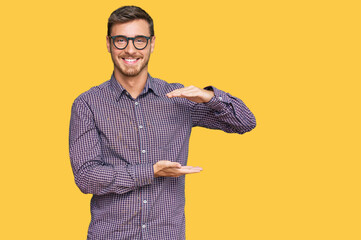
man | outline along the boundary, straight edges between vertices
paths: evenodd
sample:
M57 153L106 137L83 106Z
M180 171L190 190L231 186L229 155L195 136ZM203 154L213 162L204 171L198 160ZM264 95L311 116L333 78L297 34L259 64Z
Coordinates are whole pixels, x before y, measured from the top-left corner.
M111 240L124 239L164 239L168 240L185 239L185 219L184 214L185 196L184 192L185 174L201 172L202 168L187 166L189 139L192 127L199 126L214 129L220 129L226 132L242 134L255 128L255 117L241 100L211 86L201 89L193 86L184 87L180 84L171 84L150 76L148 72L148 62L155 45L155 38L152 18L142 9L132 6L126 6L114 11L109 18L108 23L107 48L114 64L114 71L110 80L83 93L73 102L70 124L70 156L76 184L83 193L93 194L91 202L91 221L88 232L88 239L107 239Z

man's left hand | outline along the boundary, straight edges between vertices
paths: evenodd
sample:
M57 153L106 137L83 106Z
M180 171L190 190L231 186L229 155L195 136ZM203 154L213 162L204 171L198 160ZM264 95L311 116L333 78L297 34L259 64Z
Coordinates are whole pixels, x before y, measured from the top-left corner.
M177 97L185 98L191 101L198 103L206 103L210 101L214 95L214 92L209 90L201 89L197 87L193 86L190 86L178 89L177 89L169 93L167 93L168 98Z

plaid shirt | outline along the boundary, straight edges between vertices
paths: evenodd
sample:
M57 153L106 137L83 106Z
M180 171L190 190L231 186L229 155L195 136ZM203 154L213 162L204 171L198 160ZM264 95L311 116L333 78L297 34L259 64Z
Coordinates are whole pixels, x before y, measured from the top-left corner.
M251 112L241 100L213 87L206 88L214 91L215 95L208 103L198 104L183 98L168 98L165 93L184 87L180 84L170 84L162 80L153 78L149 75L144 89L137 99L133 99L112 75L111 79L98 86L92 88L75 99L72 108L70 124L69 149L71 162L76 184L83 193L93 194L91 201L91 220L88 232L88 240L116 240L121 239L172 240L185 239L185 193L184 189L185 177L154 177L153 166L157 161L168 160L187 165L189 142L192 127L199 126L214 129L220 129L226 132L242 134L255 128L255 118Z

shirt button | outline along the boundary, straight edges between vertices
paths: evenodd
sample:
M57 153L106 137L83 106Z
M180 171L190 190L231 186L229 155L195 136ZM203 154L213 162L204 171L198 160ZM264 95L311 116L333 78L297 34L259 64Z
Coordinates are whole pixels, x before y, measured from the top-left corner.
M147 200L143 200L143 203L147 203Z
M222 100L222 97L217 98L220 100Z
M139 128L142 129L144 127L141 125L139 125Z
M135 102L136 107L139 103L137 102Z
M143 153L144 153L147 151L145 150L140 151Z
M144 223L142 226L143 229L147 227L146 226Z

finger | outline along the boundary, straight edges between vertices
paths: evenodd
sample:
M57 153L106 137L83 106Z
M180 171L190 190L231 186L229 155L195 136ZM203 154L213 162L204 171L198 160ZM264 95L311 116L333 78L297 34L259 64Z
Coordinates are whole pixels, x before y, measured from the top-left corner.
M197 89L187 88L174 92L177 94L177 93L181 94L190 92L194 92L199 91Z
M177 169L182 167L180 163L176 162L167 161L166 169L167 168L177 168Z
M194 167L191 166L182 166L182 169L190 169Z
M180 168L181 166L181 164L177 162L173 162L166 160L163 160L159 161L155 164L157 165L159 170L167 168Z
M187 91L192 90L196 87L193 86L189 86L189 87L180 88L172 91L172 92L167 93L168 98L169 97L173 97L178 96L183 92Z
M189 86L185 87L176 89L171 92L169 93L171 93L187 90L192 89L195 87L193 86Z
M186 166L182 166L182 169L195 169L204 170L200 167Z
M182 98L186 98L190 100L192 100L194 98L200 97L199 93L193 92L183 92L179 93L176 93L170 96L168 96L169 98L176 97Z
M176 89L166 94L169 95L173 95L178 93L185 89L186 88L179 88L181 89Z
M198 97L202 96L200 94L200 92L192 90L188 91L187 91L180 93L180 96L178 97Z
M192 87L192 89L188 89L181 92L179 92L178 96L181 97L202 97L204 93L199 89L197 88L193 89Z
M181 169L171 168L163 169L159 174L160 176L167 177L178 177L183 175L190 174L198 173L202 170L199 168L193 168L195 167L188 169Z
M199 168L194 168L195 167L191 168L184 168L178 169L176 170L180 172L178 173L186 174L197 173L201 171L203 169Z
M180 167L182 168L166 168L162 169L162 172L169 174L175 173L175 174L179 173L184 174L190 173L199 172L203 170L201 167L184 166Z
M170 98L174 97L178 97L181 96L181 91L176 91L178 92L175 92L167 94L168 97Z

